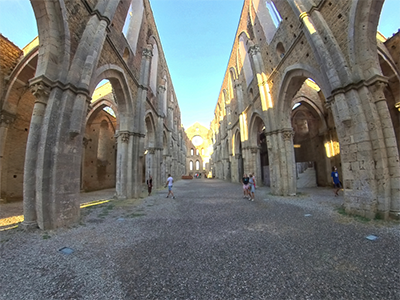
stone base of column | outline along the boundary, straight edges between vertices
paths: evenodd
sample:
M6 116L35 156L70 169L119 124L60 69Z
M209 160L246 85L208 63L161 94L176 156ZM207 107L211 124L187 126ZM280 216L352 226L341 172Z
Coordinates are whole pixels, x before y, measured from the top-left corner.
M19 229L20 228L26 231L31 231L39 228L37 222L33 221L24 221L19 225Z

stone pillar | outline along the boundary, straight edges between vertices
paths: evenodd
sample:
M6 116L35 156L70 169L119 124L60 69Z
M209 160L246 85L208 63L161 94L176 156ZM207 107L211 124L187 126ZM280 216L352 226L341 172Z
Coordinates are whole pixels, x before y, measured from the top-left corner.
M249 166L249 170L248 174L249 176L249 173L254 175L255 177L256 175L256 180L260 180L261 178L261 165L260 148L258 147L252 147L250 148L251 156L251 166Z
M117 144L118 142L117 151L117 163L116 186L116 195L118 199L127 199L128 189L127 190L128 172L128 164L127 166L128 158L128 148L129 144L130 136L129 132L119 132L117 136Z
M89 140L85 137L83 137L82 141L83 149L82 153L81 170L81 183L80 188L82 192L84 189L84 180L83 180L85 177L85 169L86 169L84 165L85 165L86 156L86 152L87 146L89 142Z
M140 113L137 114L136 127L140 134L145 134L145 122L144 118L146 98L147 98L148 86L150 71L151 59L153 55L151 49L153 45L147 45L149 46L142 51L142 57L140 73L139 81L138 98L136 111Z
M155 148L155 162L156 160L155 173L151 176L153 176L153 186L157 188L161 188L159 187L163 186L162 172L163 160L163 149L161 148Z
M224 159L223 158L224 172L224 180L229 180L230 182L231 178L231 164L228 158Z
M270 173L271 193L278 195L295 195L296 191L296 173L293 143L293 129L283 129L283 130L268 132L266 134L270 168Z
M293 129L287 129L283 130L282 134L284 150L284 153L283 157L286 162L286 166L282 166L282 169L286 167L286 179L287 185L284 190L284 195L296 195L297 187L296 165L295 161L293 140L294 134Z
M235 80L235 87L237 99L237 107L238 111L237 113L238 115L242 113L245 107L244 108L244 103L243 90L241 82L239 80Z
M268 88L266 75L264 71L263 61L261 55L260 50L258 45L255 45L251 47L250 46L248 51L252 59L253 64L255 72L257 82L259 90L261 106L263 111L267 111L268 109L273 107L272 101L269 95L269 88Z
M41 82L31 85L31 92L36 98L33 110L27 142L24 169L23 199L24 220L22 224L23 227L28 229L37 227L36 197L36 181L37 155L39 143L40 142L42 126L50 90L48 86Z
M233 156L231 156L231 182L238 182L238 178L240 178L238 167L238 160L237 156L240 154L236 154Z
M163 117L168 113L164 111L164 103L166 103L167 99L166 89L165 85L160 85L158 91L158 114Z

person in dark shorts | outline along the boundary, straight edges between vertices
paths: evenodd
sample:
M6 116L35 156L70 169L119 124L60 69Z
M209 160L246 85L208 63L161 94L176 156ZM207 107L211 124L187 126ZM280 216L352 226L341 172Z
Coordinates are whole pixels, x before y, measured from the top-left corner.
M331 174L332 180L332 181L334 188L335 197L339 195L338 192L342 187L341 183L339 179L339 175L337 171L337 167L333 165Z
M147 180L148 192L148 196L150 196L152 191L153 184L152 183L152 176L149 176L149 179Z
M243 194L244 194L243 198L248 198L249 196L249 177L246 175L248 174L244 174L242 179L243 187Z

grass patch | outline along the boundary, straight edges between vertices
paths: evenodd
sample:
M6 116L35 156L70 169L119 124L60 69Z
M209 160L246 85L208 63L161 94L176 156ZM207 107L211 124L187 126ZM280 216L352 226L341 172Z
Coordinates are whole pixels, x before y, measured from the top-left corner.
M336 209L336 211L337 213L343 216L345 216L354 220L361 223L368 223L372 220L369 218L357 215L351 214L346 213L344 206L341 206Z
M105 208L104 206L101 212L98 216L99 218L103 218L109 215L110 211L114 209L114 204L110 203L112 204L108 204Z
M41 237L45 240L49 239L52 237L46 233Z
M342 206L340 207L336 210L340 215L347 215L346 211L345 213L345 208Z
M133 213L131 214L126 217L132 218L141 217L147 215L143 213Z
M356 215L354 215L353 218L357 221L363 223L367 223L371 221L371 219L364 217Z

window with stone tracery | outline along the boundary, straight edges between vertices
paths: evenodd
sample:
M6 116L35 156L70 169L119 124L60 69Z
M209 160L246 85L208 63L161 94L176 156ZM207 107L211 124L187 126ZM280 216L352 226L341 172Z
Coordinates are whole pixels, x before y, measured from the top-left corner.
M190 161L189 165L190 167L190 171L194 170L193 169L193 161Z
M199 170L200 168L200 163L197 159L196 164L196 170Z
M137 46L138 39L141 26L144 9L143 2L142 0L133 0L130 5L127 16L125 20L124 26L122 31L128 43L131 48L133 53L136 54Z

